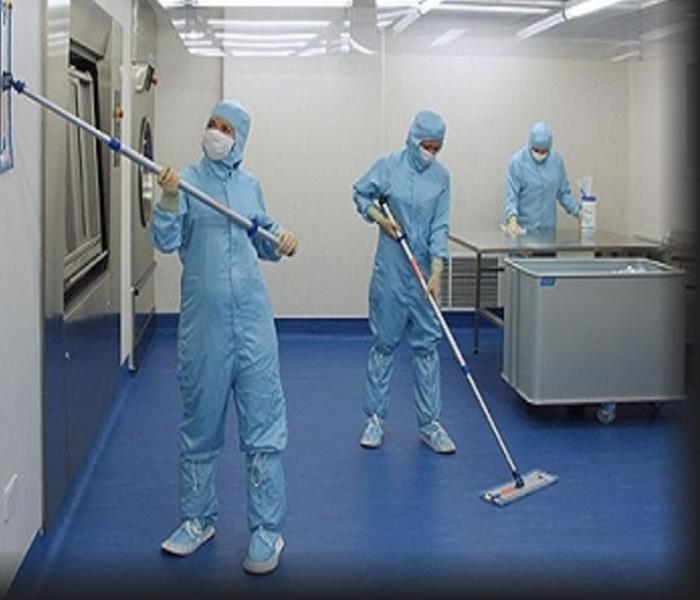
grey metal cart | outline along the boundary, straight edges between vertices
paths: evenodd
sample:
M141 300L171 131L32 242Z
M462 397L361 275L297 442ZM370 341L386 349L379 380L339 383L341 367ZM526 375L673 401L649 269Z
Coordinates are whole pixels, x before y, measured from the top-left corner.
M546 253L581 253L586 252L597 256L602 254L650 257L661 252L662 246L655 242L599 229L583 234L577 229L564 229L531 233L517 237L512 237L498 230L468 230L457 234L451 233L449 237L451 242L474 252L476 259L473 351L478 354L480 319L485 318L499 326L503 327L503 320L496 311L499 307L482 306L482 279L484 273L503 270L502 266L485 267L483 258L488 255L504 256L518 254L526 257Z
M640 258L599 258L574 260L557 258L507 258L505 262L505 317L502 377L528 403L536 405L598 404L597 418L603 424L614 422L618 402L651 402L656 408L663 401L684 399L685 348L685 273L681 269L656 261Z

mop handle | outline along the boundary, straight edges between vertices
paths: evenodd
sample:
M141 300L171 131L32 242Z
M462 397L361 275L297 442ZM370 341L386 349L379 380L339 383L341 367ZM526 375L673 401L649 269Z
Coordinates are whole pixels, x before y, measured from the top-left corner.
M24 82L13 79L6 71L3 75L3 90L6 86L14 88L17 93L28 97L45 108L90 134L108 146L112 151L122 154L135 163L152 173L157 175L162 171L163 167L124 144L118 138L112 137L76 116L44 97L29 90ZM274 234L259 226L255 219L251 220L241 215L185 181L180 179L179 188L230 219L247 231L250 237L257 234L271 242L278 244L278 238Z
M379 197L379 205L384 214L398 228L398 235L396 240L402 248L416 277L420 284L436 316L458 362L460 367L472 389L508 464L512 474L519 481L520 476L516 467L471 374L470 370L444 317L434 297L430 292L420 267L408 244L406 236L394 217L389 206L388 201L385 197Z

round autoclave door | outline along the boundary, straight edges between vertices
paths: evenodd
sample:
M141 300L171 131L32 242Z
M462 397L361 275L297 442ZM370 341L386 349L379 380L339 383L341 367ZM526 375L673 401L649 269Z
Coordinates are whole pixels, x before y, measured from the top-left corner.
M153 208L155 192L155 175L140 166L138 172L138 190L140 221L143 228L147 228L150 222ZM141 122L139 138L139 152L148 158L153 160L153 142L152 131L148 119L144 117Z

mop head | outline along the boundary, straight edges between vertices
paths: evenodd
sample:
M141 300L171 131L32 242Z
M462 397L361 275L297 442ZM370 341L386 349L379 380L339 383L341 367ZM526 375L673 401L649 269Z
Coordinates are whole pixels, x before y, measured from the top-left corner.
M543 471L537 470L528 473L522 477L524 486L517 487L515 481L510 481L501 485L490 489L482 493L481 497L488 502L500 506L504 506L556 482L558 477Z

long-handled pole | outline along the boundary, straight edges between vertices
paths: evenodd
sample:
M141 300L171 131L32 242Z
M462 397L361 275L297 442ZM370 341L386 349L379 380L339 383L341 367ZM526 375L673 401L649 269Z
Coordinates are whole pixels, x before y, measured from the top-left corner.
M26 96L45 108L93 136L105 144L113 151L123 155L148 171L157 175L162 171L163 167L124 144L118 139L107 134L69 112L53 102L42 96L29 90L24 82L13 79L11 73L3 72L2 77L2 85L3 89L13 88L18 94ZM276 244L278 240L277 236L263 228L259 227L257 221L246 218L185 181L181 178L179 188L229 218L248 232L249 236L258 235Z
M515 482L516 487L522 487L524 482L507 448L474 380L467 364L435 299L429 290L424 276L417 261L412 252L405 235L393 215L386 198L380 197L379 202L380 208L389 220L397 227L398 233L396 240L402 248L416 277L437 318L461 369L473 391L505 458Z

